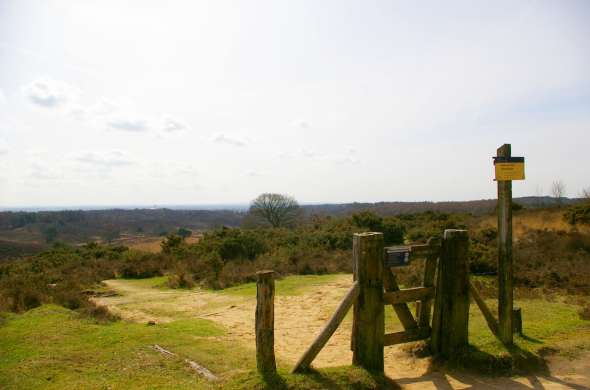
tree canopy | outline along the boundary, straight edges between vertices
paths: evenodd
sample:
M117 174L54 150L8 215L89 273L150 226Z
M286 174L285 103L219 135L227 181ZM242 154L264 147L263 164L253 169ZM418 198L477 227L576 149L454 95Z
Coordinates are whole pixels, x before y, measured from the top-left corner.
M298 202L292 197L287 195L272 193L263 193L253 200L249 210L250 214L267 222L273 227L285 227L294 225L299 215L300 209Z

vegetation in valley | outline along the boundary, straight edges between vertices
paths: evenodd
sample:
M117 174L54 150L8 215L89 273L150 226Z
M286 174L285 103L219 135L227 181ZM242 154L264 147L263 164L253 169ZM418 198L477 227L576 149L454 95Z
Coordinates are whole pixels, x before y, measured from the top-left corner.
M308 284L323 283L336 273L351 272L352 234L364 231L382 231L387 245L421 243L449 228L465 228L470 230L470 266L473 282L492 308L496 294L496 233L493 216L432 211L387 217L365 210L343 217L324 215L298 216L297 222L275 227L246 220L241 227L224 226L208 230L197 237L188 227L170 229L173 233L162 237L159 251L153 253L131 249L123 245L90 243L77 245L54 242L42 252L24 257L15 257L0 264L0 311L25 314L4 314L0 319L0 336L3 340L0 385L11 386L19 380L26 384L58 387L71 377L54 368L63 364L58 361L49 364L43 354L71 356L76 351L92 351L94 337L110 345L106 350L124 358L147 367L138 378L158 384L156 366L176 376L179 388L194 382L194 374L188 373L181 360L166 360L147 347L163 338L183 356L193 356L209 367L224 373L224 385L234 389L247 382L253 388L263 388L270 383L281 388L321 388L325 383L358 384L359 388L377 388L384 383L362 371L347 372L336 369L305 376L287 375L284 370L272 378L261 378L254 370L249 351L237 352L236 361L219 362L215 360L224 355L225 341L206 339L222 331L207 323L179 322L157 327L117 322L117 316L89 298L106 293L101 280L121 278L164 284L165 288L188 289L198 286L207 289L222 290L222 295L250 300L255 291L254 279L257 269L274 269L280 278L289 275L309 275L308 279L284 279L277 282L277 295L301 294ZM526 336L517 338L515 350L508 350L491 335L477 310L473 309L470 334L472 347L466 354L465 362L491 372L513 372L533 363L543 369L544 354L551 350L574 351L589 347L588 324L590 309L590 237L585 219L587 204L581 203L564 208L534 210L526 209L515 211L515 297L525 313ZM80 359L84 387L100 387L104 372L113 362L105 355L89 356ZM56 341L65 336L69 346L43 344L36 350L23 341L39 338L40 327L57 326L43 321L63 322L65 332L51 336ZM398 270L398 281L407 287L421 283L423 262L417 261ZM184 342L185 329L205 329L201 342L214 352L208 357L200 355ZM130 383L130 377L113 373L107 375L108 383ZM231 369L239 365L248 367L244 370ZM566 345L568 340L575 340L575 345ZM118 346L118 339L129 340ZM133 373L138 367L128 367Z
M496 271L496 230L472 214L445 213L431 211L415 214L405 214L395 217L382 217L366 210L347 217L312 216L291 227L222 227L205 232L196 242L186 240L193 233L186 228L162 238L160 253L148 253L121 246L91 243L79 246L55 243L47 250L28 258L8 261L0 265L0 310L21 312L45 303L56 303L71 309L78 309L91 312L95 310L87 299L101 280L116 278L143 278L167 274L170 287L189 288L198 285L207 288L219 289L253 281L256 270L273 268L279 275L300 274L324 274L351 271L352 233L363 231L382 231L387 245L424 241L448 228L469 228L471 237L470 256L472 274L493 275ZM542 229L525 229L518 232L515 242L515 281L517 287L529 290L529 294L546 295L555 290L583 298L590 294L590 234L577 228L566 230ZM417 263L400 270L400 282L410 286L420 282L421 265ZM554 211L567 216L580 209L582 205L574 205L567 209ZM493 295L494 285L484 290L484 294ZM515 215L517 222L519 213L530 212L524 209Z

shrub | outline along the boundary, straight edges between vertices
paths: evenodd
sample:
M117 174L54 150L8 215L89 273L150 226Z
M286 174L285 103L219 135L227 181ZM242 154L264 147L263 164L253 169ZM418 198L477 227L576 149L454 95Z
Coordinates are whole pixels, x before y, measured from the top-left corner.
M590 202L586 202L578 205L570 206L564 214L564 219L570 224L574 226L577 224L581 224L590 225Z

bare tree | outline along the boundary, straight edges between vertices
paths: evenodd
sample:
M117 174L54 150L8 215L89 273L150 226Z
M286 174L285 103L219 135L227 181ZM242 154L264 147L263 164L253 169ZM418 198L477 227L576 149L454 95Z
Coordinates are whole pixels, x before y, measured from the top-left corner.
M557 204L560 205L562 204L563 198L565 195L566 188L565 185L562 180L557 180L552 183L551 189L551 193L552 195L556 200Z
M590 187L589 187L582 189L580 196L582 198L587 199L585 200L590 200Z
M273 227L284 227L293 225L298 217L300 209L298 203L293 197L286 195L271 193L265 193L260 195L251 203L249 211L251 215L262 219L268 222Z

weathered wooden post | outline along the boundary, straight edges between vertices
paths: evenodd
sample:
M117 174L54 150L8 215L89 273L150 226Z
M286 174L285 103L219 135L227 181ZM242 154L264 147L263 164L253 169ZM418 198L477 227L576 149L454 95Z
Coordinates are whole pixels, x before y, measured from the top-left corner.
M433 353L446 359L452 359L458 356L463 348L468 345L469 292L468 265L468 257L469 239L467 230L457 230L449 229L444 232L438 270L437 283L431 341Z
M359 285L359 294L354 306L352 343L353 353L353 364L375 372L384 372L384 314L383 291L383 262L384 246L382 233L356 233L353 237L353 259L355 278Z
M260 373L276 373L276 364L274 350L274 271L261 271L257 273L257 302L255 319L256 341L256 350L257 368Z
M498 302L499 334L501 341L507 344L512 344L513 340L513 327L512 323L513 301L513 277L512 254L512 180L500 180L496 174L498 198L498 290L499 298ZM496 160L500 159L507 160L511 157L511 144L503 144L497 151L497 156Z

